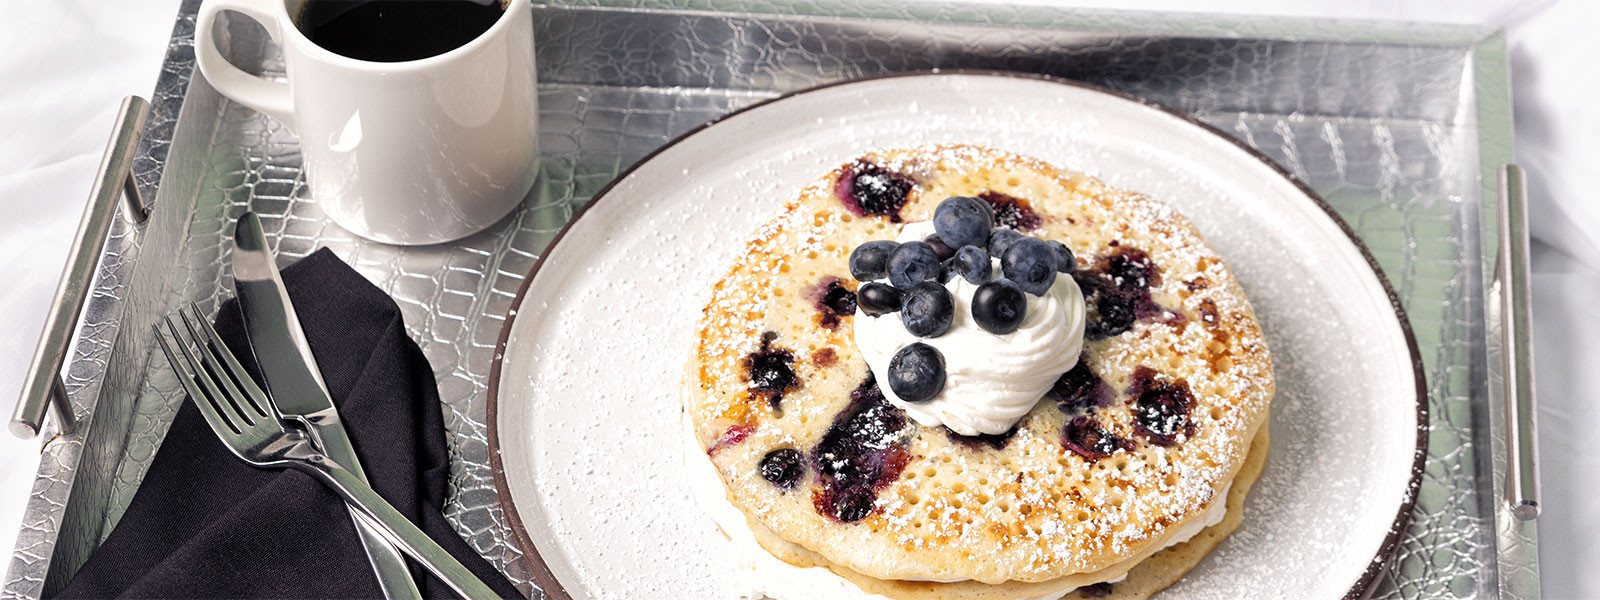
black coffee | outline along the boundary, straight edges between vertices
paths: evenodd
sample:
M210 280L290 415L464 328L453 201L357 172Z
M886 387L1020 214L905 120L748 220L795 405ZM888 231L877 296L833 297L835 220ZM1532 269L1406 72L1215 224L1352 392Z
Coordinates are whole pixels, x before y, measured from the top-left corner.
M501 0L309 0L301 10L296 26L314 43L337 54L361 60L381 62L397 62L415 60L442 54L466 44L488 30L502 14Z

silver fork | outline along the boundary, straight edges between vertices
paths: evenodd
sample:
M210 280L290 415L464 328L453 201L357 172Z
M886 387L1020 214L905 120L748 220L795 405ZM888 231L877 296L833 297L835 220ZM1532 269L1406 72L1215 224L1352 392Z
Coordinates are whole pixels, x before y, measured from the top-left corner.
M319 451L304 432L287 428L267 394L257 386L193 304L163 319L173 341L169 343L160 326L154 326L157 341L189 395L216 434L231 452L253 466L265 468L293 468L312 475L340 494L390 541L452 587L459 594L470 599L498 597L493 591L352 473Z

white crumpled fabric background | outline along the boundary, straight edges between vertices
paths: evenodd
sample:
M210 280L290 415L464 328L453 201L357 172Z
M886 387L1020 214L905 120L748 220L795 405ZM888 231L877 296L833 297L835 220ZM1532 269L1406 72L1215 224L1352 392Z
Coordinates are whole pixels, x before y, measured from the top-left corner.
M1600 113L1591 106L1600 94L1600 3L1583 0L1437 0L1408 2L1369 0L1023 0L1028 3L1149 10L1490 24L1508 28L1513 56L1517 162L1529 171L1533 249L1533 302L1544 512L1540 519L1542 586L1546 598L1600 598L1600 525L1600 436L1600 408L1593 393L1600 385L1600 310L1588 305L1600 296L1600 202L1593 195L1600 187ZM164 54L179 0L5 0L0 3L0 283L0 407L8 415L40 331L121 96L151 94ZM0 434L0 549L7 563L37 464L38 443Z

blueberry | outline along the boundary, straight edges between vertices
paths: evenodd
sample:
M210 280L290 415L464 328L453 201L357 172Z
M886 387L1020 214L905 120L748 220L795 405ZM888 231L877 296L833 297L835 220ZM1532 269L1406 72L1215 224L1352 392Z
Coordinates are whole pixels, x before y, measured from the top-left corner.
M1092 416L1080 415L1069 421L1064 428L1061 440L1063 446L1089 461L1096 461L1110 456L1119 450L1132 451L1137 447L1129 440L1123 439L1107 429L1102 428Z
M878 240L864 243L854 249L849 258L849 269L856 280L866 282L887 277L889 257L899 244L889 240Z
M790 448L784 448L768 452L759 463L759 472L764 479L781 488L792 489L804 473L805 469L801 455L797 450Z
M992 274L992 263L989 255L981 249L975 246L963 246L950 261L950 269L970 283L975 284L981 284L988 281Z
M1048 292L1055 279L1057 273L1055 252L1046 241L1031 237L1023 237L1010 245L1001 257L1002 272L1006 278L1011 280L1027 293L1040 296Z
M991 256L1001 257L1013 242L1025 236L1013 229L1003 228L994 231L990 236L988 251Z
M1073 252L1063 243L1059 241L1048 241L1054 253L1057 271L1061 273L1070 274L1076 270L1076 261Z
M987 202L995 214L995 221L997 225L1020 231L1026 231L1038 228L1042 221L1041 217L1032 209L1030 203L1025 199L1012 196L991 190L987 190L979 194L979 198Z
M1093 340L1118 335L1130 329L1138 320L1161 315L1165 310L1152 299L1151 288L1161 284L1161 270L1143 250L1122 243L1106 255L1098 256L1084 273L1074 275L1087 302L1094 306L1096 317L1086 324L1086 338Z
M926 236L924 240L934 251L940 261L945 261L952 257L956 252L955 248L948 244L940 237L936 234Z
M816 486L812 495L813 505L819 513L843 522L852 522L866 517L872 512L879 490L896 480L909 460L909 422L904 412L888 403L875 377L869 371L866 379L849 394L849 404L834 416L831 424L810 452L808 467L817 473Z
M933 219L933 224L937 235L953 248L958 248L970 245L982 248L987 244L994 218L993 211L987 203L977 198L956 196L947 198L936 208Z
M927 243L914 241L899 245L888 257L888 273L891 284L903 290L908 290L919 283L938 278L941 267L940 262L934 250Z
M1187 381L1182 379L1168 380L1147 366L1139 365L1132 372L1126 394L1132 401L1135 434L1145 437L1153 444L1165 447L1176 446L1180 436L1194 436L1197 427L1190 413L1196 403Z
M873 282L864 284L857 292L857 304L863 313L875 317L894 312L900 310L902 303L902 292L898 289L886 284Z
M930 400L941 392L945 384L946 375L943 355L938 350L929 345L918 342L904 347L893 356L888 367L889 388L903 401L916 403Z
M971 304L972 315L975 322L984 330L994 334L1001 335L1013 332L1020 326L1026 314L1026 296L1020 288L1010 281L1002 279L981 284L974 293Z
M847 490L840 493L834 503L834 517L842 522L848 523L860 520L870 515L875 507L875 494L870 491Z
M957 268L955 264L955 257L953 256L941 262L941 270L940 275L935 281L942 285L949 283L954 278L957 276Z
M1104 380L1091 370L1085 357L1081 356L1077 365L1067 372L1062 374L1046 393L1045 398L1054 400L1063 413L1072 413L1078 411L1087 411L1110 404L1114 396L1114 392Z
M935 282L922 282L905 292L901 308L901 318L907 331L920 338L929 338L938 337L946 333L952 324L954 315L954 298L945 287Z
M836 329L844 316L854 316L857 310L857 293L849 289L839 277L825 276L817 285L807 292L808 296L815 299L814 305L818 312L817 323L828 329Z
M749 384L749 391L752 396L765 399L774 411L781 411L784 396L800 387L800 381L794 369L794 355L790 350L772 346L778 335L769 331L762 335L760 349L746 356L741 363L745 370L745 378Z
M841 184L848 180L848 189L841 199L852 212L859 215L874 215L887 216L891 222L901 222L900 212L916 182L909 176L888 170L878 165L858 161L853 167L850 175L841 179Z

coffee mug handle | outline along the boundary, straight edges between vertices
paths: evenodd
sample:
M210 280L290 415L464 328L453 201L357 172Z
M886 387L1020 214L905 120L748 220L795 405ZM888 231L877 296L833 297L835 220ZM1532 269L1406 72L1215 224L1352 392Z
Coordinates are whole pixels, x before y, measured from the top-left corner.
M214 25L218 14L227 9L249 17L263 26L271 39L281 44L280 23L272 9L281 9L282 0L205 0L199 10L196 32L198 66L211 85L224 95L235 101L277 119L292 131L295 127L291 90L288 83L269 80L246 73L225 59L216 47L214 36Z

